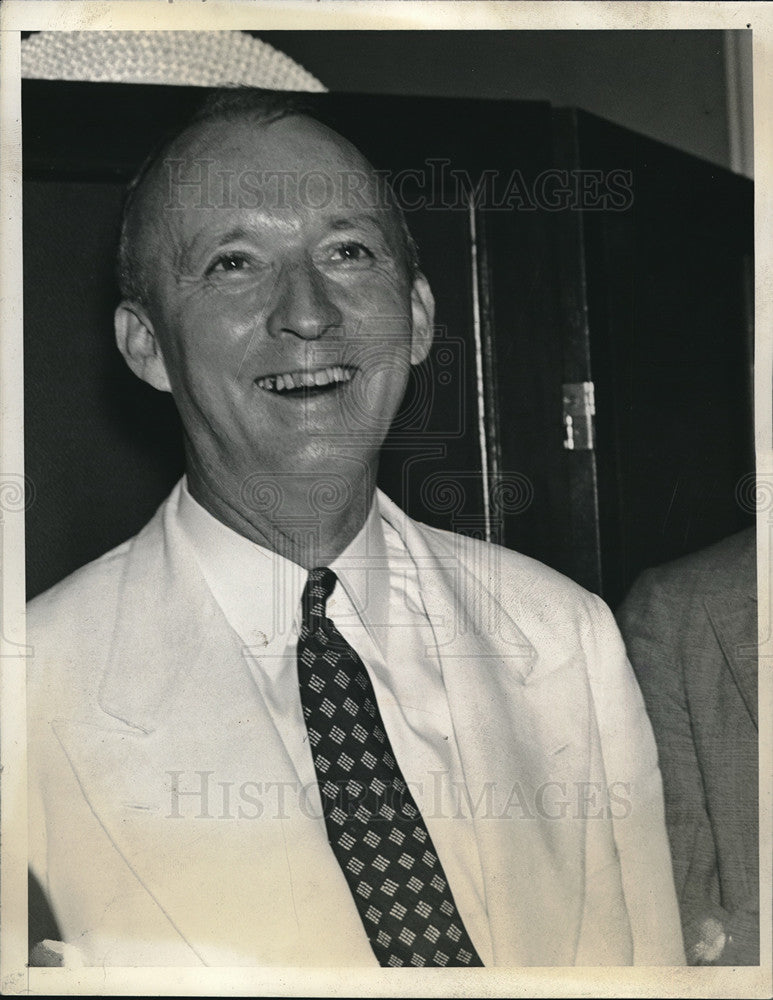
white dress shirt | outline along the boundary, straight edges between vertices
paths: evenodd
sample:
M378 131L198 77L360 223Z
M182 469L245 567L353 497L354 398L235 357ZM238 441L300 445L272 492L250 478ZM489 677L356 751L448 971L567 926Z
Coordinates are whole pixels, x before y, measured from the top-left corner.
M331 565L339 581L327 603L327 614L361 658L369 674L396 759L420 809L449 882L462 919L484 965L494 963L479 852L463 772L440 667L425 651L431 632L415 568L397 532L379 516L374 503L360 533ZM247 664L284 743L319 822L323 823L315 771L299 697L296 656L300 617L300 599L308 574L302 567L249 540L221 523L192 498L184 482L175 516L193 548L204 577L224 616L244 644ZM337 864L331 850L330 865Z

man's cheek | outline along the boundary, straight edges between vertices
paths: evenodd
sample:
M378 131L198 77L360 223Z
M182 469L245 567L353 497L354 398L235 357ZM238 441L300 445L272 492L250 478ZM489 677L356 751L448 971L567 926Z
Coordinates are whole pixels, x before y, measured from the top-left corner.
M237 303L230 297L208 297L206 301L198 303L195 309L187 309L180 319L178 326L179 332L178 339L189 355L199 354L211 361L216 360L230 346L255 337L264 311L254 296L249 299L243 298Z
M386 315L410 315L410 288L397 274L390 271L378 272L364 270L357 280L341 284L331 294L340 306L360 315L375 317Z
M390 313L387 306L383 304L381 314L360 316L351 329L347 326L347 337L351 353L352 362L364 369L373 372L382 370L386 373L408 367L410 359L411 327L405 316L395 309Z
M228 280L205 280L197 283L189 288L183 300L183 309L181 313L189 323L201 326L228 325L241 324L247 319L265 314L270 305L275 280L269 275L260 278Z
M179 344L173 364L196 395L214 397L222 394L223 387L233 386L236 377L245 360L248 334L244 334L244 342L231 331L213 325L194 330L188 330L184 339Z

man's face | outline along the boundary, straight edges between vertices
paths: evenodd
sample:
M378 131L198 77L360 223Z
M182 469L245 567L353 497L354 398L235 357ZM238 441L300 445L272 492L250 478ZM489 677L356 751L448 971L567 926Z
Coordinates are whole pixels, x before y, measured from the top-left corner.
M407 270L399 226L380 194L372 169L354 148L324 126L304 117L289 117L261 127L246 119L209 124L176 144L144 199L140 237L150 287L147 307L124 307L122 327L140 322L151 334L159 357L138 373L157 387L172 390L184 424L190 459L216 476L243 477L254 471L326 471L339 459L371 466L402 398L410 365L422 361L429 349L433 300L423 277L412 282ZM255 193L263 170L261 196Z

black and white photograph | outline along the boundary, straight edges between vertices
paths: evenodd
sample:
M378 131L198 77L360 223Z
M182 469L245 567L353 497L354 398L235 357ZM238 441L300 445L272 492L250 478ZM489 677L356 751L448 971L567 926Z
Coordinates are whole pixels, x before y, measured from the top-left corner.
M658 4L564 4L566 23L525 21L524 5L500 4L497 27L469 3L390 3L378 28L353 16L354 4L292 4L296 17L219 16L197 4L147 4L132 23L115 3L82 24L35 20L31 4L9 4L3 26L3 408L0 446L3 714L3 992L156 993L363 995L591 995L699 995L766 996L770 990L770 627L768 570L773 504L770 473L770 335L759 300L761 161L753 5L739 18L675 27ZM569 15L575 7L591 17L580 30Z

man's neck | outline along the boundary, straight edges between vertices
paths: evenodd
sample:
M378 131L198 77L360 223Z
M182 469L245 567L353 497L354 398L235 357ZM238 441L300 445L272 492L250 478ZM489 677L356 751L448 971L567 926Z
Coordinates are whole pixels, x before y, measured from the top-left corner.
M309 489L302 477L283 476L280 481L269 473L264 477L253 477L253 486L248 497L236 492L232 496L220 486L216 490L208 480L189 467L187 471L188 490L196 501L223 524L252 541L307 569L329 564L343 552L363 527L371 507L375 490L374 482L368 489L365 483L350 484L351 492L342 503L329 502L314 502L314 491Z

